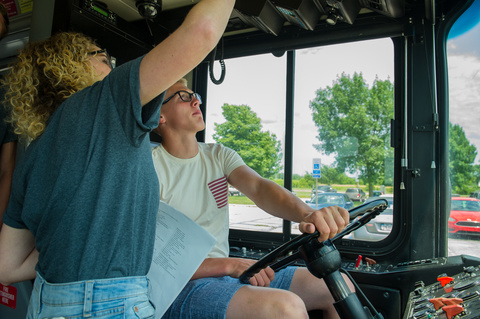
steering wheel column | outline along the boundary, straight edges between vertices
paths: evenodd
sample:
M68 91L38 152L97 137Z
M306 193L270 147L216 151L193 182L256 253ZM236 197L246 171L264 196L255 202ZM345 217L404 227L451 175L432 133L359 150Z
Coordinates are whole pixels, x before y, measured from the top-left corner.
M389 203L385 200L381 199L355 207L349 211L352 222L333 238L322 242L318 241L319 234L317 230L311 234L305 233L285 243L268 254L258 261L244 272L239 278L240 282L244 283L248 283L250 278L264 268L270 266L275 271L295 262L298 259L304 259L308 270L316 277L324 280L335 301L334 305L341 319L349 319L353 318L358 319L383 318L372 306L371 310L376 314L374 316L368 307L363 307L355 292L351 292L348 286L340 273L341 263L341 259L340 254L333 244L334 241L346 235L364 225L387 208Z
M321 279L323 278L331 294L335 301L334 305L340 318L346 318L367 319L372 318L367 309L363 307L355 293L352 293L342 276L339 270L341 267L341 257L339 252L335 247L331 240L327 240L323 242L318 242L318 240L312 240L299 247L299 254L305 262L308 269L314 276Z

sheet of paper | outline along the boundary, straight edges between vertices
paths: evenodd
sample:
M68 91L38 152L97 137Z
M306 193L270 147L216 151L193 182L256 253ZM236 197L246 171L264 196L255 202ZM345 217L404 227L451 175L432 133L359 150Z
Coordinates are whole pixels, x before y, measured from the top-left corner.
M147 276L150 281L150 298L156 309L155 318L159 318L163 315L206 257L209 252L217 240L200 226L186 216L182 213L166 203L161 201L157 217L156 234L152 264Z

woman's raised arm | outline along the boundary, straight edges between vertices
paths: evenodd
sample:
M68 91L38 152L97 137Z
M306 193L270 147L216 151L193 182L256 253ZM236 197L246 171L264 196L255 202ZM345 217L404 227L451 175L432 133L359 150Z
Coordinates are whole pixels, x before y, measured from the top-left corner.
M196 5L191 10L180 27L167 38L159 44L146 55L142 61L140 67L140 96L142 105L145 105L176 82L178 79L183 77L199 64L217 44L224 31L230 17L235 0L202 0Z

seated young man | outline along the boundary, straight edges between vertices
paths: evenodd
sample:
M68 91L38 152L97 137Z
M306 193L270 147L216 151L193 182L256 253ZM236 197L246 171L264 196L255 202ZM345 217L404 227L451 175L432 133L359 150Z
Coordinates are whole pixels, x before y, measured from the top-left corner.
M229 257L228 233L229 229L227 182L235 187L268 213L281 218L300 223L299 228L302 232L311 233L316 229L321 233L319 240L331 238L349 223L348 210L334 206L315 211L298 198L282 187L260 176L245 164L236 152L219 144L197 143L196 133L206 128L200 108L200 96L188 90L186 80L181 80L167 90L159 121L159 127L154 131L162 137L162 143L153 149L153 159L160 183L160 198L184 213L211 233L217 240L216 245L172 305L163 318L308 318L308 311L316 309L323 310L323 318L338 318L333 305L334 300L324 282L311 274L305 267L288 267L276 273L270 268L264 269L250 279L250 284L239 283L238 277L256 260Z

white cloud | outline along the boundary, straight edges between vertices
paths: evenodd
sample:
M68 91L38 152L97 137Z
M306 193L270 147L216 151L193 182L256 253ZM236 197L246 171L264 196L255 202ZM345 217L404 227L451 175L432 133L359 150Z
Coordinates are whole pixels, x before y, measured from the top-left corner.
M471 55L450 55L448 58L449 82L450 89L449 94L450 120L451 123L460 125L464 130L467 138L471 144L475 146L478 152L480 152L480 136L478 127L480 123L480 57ZM480 155L477 156L476 164L480 159Z

